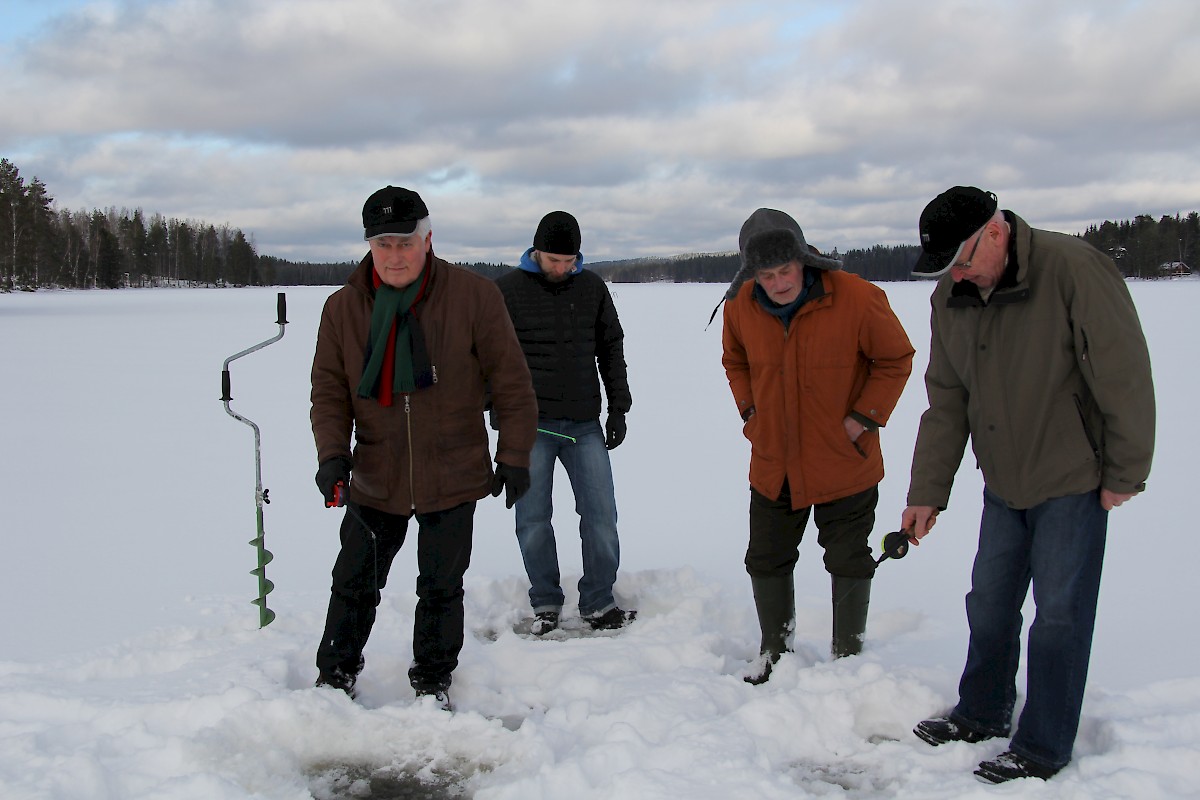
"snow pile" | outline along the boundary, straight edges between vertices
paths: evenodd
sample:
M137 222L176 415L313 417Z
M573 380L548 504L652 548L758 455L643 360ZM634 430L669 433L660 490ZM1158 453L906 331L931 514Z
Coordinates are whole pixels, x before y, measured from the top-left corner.
M274 290L90 292L0 296L1 367L7 388L0 396L0 476L10 495L1 514L0 602L0 797L10 800L309 798L599 798L990 797L1023 793L1046 798L1199 796L1200 644L1190 631L1191 478L1197 441L1192 433L1162 436L1148 493L1113 514L1089 692L1074 762L1050 783L994 788L974 781L973 765L1003 749L1003 742L928 748L910 733L913 723L951 706L967 642L962 606L978 522L980 484L969 454L937 532L900 562L884 562L876 578L866 652L837 662L829 660L829 587L813 537L804 543L797 575L797 647L760 688L740 680L757 648L757 623L741 559L746 537L746 448L719 364L719 330L702 328L723 286L614 286L626 333L634 402L628 441L614 453L623 554L618 600L639 610L638 622L622 633L542 642L511 632L529 606L510 514L498 499L480 502L467 595L468 636L452 691L457 714L414 700L408 682L415 568L411 540L397 559L367 653L358 702L311 686L336 542L337 514L320 506L307 421L307 373L324 289L288 289L290 325L283 341L233 365L233 406L263 427L263 476L273 501L264 512L275 623L259 631L254 606L253 436L220 408L218 374L224 357L274 334ZM1132 284L1150 340L1164 432L1193 417L1184 404L1195 396L1194 357L1200 284ZM930 283L885 287L918 349L918 370L883 437L889 475L881 488L878 535L898 522L922 392ZM557 524L569 610L580 569L568 487L557 487Z

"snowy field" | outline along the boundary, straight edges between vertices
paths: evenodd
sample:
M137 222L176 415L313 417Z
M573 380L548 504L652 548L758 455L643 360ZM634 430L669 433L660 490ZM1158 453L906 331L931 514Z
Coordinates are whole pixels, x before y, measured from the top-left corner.
M749 585L741 562L747 533L747 448L720 364L720 321L703 329L723 285L616 285L614 295L625 327L634 403L626 443L614 453L623 557L617 600L640 611L638 622L619 636L546 642L520 639L508 630L528 607L511 514L497 498L479 503L474 562L467 576L467 640L453 688L454 716L415 701L407 684L416 564L411 540L398 557L368 649L358 704L333 691L310 689L337 540L338 513L325 509L312 480L316 465L308 422L308 375L319 311L331 288L289 288L286 336L232 365L233 408L262 426L263 481L272 501L264 513L275 623L260 631L255 606L253 432L226 415L219 399L223 359L275 334L275 289L95 291L0 295L0 481L6 498L0 516L0 799L11 800L466 797L523 800L681 798L1171 798L1200 796L1200 640L1194 626L1196 418L1199 281L1130 284L1152 348L1158 399L1159 443L1148 492L1113 513L1088 694L1073 763L1051 782L985 787L970 774L977 762L1004 749L1004 742L929 748L910 733L914 723L953 705L967 637L963 606L978 527L981 483L969 453L938 529L905 559L879 567L864 655L833 662L828 657L831 601L814 533L804 544L797 574L798 646L761 688L740 680L759 638ZM913 377L883 437L886 462L876 540L899 523L923 392L931 282L884 286L918 350ZM556 517L569 602L581 567L569 493L559 492Z

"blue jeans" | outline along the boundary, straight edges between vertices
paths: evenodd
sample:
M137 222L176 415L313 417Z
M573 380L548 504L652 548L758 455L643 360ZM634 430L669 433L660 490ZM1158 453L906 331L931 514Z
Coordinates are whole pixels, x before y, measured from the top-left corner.
M1025 510L1012 510L998 497L985 489L979 544L966 603L970 634L969 651L959 687L959 702L951 716L955 721L982 732L1006 737L1016 701L1016 675L1020 659L1021 609L1031 583L1037 612L1029 632L1026 700L1009 749L1039 764L1058 770L1070 761L1086 683L1106 539L1108 513L1101 508L1098 492L1055 498Z
M582 545L583 576L579 582L579 611L583 615L604 613L615 606L612 591L619 563L619 549L615 492L610 460L599 421L541 420L530 462L531 489L515 504L516 534L531 587L529 597L534 611L560 611L564 602L552 518L552 490L556 459L562 462L573 489Z

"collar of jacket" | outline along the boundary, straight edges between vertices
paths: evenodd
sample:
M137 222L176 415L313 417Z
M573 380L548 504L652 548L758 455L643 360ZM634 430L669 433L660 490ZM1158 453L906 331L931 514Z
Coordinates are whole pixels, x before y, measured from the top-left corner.
M804 265L803 270L803 287L797 298L786 306L781 306L771 301L757 281L753 282L752 294L754 298L769 315L777 317L787 327L794 316L801 312L801 309L812 301L818 300L826 295L825 282L821 275L822 270Z
M531 247L522 254L519 264L519 268L525 271L541 275L542 271L539 265L533 259L532 254L535 248ZM580 251L577 255L577 259L575 267L568 275L575 275L583 271L584 257Z
M1031 251L1032 229L1019 216L1005 209L1004 214L1011 229L1008 252L1008 264L987 304L1003 305L1024 302L1030 295L1028 274ZM947 308L977 307L985 305L977 286L967 281L961 281L953 284L947 302ZM947 273L947 280L952 280Z

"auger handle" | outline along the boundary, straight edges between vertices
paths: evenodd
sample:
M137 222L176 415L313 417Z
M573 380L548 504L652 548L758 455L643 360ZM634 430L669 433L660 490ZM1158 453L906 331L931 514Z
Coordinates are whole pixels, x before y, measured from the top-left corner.
M220 399L227 404L231 399L231 380L229 366L231 362L260 349L279 340L283 337L287 322L286 315L286 295L283 291L277 294L277 318L276 323L279 327L279 332L273 337L233 355L225 360L222 372L222 395Z

